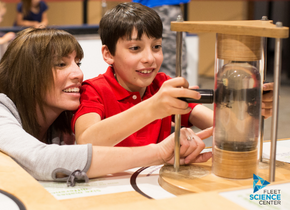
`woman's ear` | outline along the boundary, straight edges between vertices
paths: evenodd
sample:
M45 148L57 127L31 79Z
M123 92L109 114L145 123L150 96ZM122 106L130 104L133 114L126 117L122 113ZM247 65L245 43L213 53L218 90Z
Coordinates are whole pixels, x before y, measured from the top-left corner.
M107 64L112 65L114 62L114 56L112 56L107 46L106 45L102 45L102 51L103 59Z

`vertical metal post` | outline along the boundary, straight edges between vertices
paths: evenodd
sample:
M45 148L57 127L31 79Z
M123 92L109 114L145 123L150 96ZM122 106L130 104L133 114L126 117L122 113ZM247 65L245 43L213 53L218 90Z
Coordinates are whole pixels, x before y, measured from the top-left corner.
M263 45L263 49L262 51L263 55L262 57L263 61L263 66L261 74L262 81L262 85L266 80L267 64L267 38L265 37L262 38ZM265 117L261 116L260 127L260 146L259 161L262 162L263 162L263 151L264 133L264 118ZM268 20L267 16L263 16L262 19L264 21Z
M273 100L273 112L271 128L271 143L270 158L269 179L270 183L275 181L275 173L276 153L277 136L278 124L278 118L279 98L279 90L280 82L281 62L281 39L276 37L275 42L275 47L274 68L274 79ZM276 26L278 27L282 27L282 23L277 21Z
M174 168L177 173L179 171L180 161L180 136L181 120L181 116L182 115L178 114L176 115L175 116L175 139L174 158ZM181 67L182 49L182 33L184 32L177 32L176 35L176 77L180 77L182 68ZM182 22L183 20L181 16L179 15L177 18L177 22Z
M88 16L87 12L88 8L88 0L84 0L83 3L83 24L87 24L88 20L87 22L87 16Z
M107 9L107 5L106 0L102 0L102 5L101 3L102 7L102 17L103 17Z

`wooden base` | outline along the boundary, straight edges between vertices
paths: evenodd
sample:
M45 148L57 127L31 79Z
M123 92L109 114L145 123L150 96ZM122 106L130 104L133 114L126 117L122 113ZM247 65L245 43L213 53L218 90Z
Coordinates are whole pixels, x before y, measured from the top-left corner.
M224 150L222 150L216 147L214 147L214 151L212 172L216 175L221 177L235 179L244 179L251 178L253 177L253 173L256 174L257 168L258 158L257 149L252 151L239 152L235 152Z
M196 193L227 189L244 186L249 186L250 188L253 184L253 178L245 179L231 179L219 177L212 173L212 161L210 160L205 163L201 163L193 164L185 166L180 166L179 172L175 172L175 170L172 165L167 165L163 166L160 170L159 177L159 183L164 189L173 194L178 195L186 194L191 193ZM276 161L276 181L282 181L290 179L290 164ZM269 175L269 164L267 159L263 163L259 162L258 167L257 175L268 181Z

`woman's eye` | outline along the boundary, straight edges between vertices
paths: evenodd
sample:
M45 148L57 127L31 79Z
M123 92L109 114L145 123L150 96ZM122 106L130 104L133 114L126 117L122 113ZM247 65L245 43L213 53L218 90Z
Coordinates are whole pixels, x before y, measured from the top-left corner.
M65 67L67 65L64 63L59 63L55 65L58 67Z
M78 65L79 68L81 66L81 62L79 62L75 63Z

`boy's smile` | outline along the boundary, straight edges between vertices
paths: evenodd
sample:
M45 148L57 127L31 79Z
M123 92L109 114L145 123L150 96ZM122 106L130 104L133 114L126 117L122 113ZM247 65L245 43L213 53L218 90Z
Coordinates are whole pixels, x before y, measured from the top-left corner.
M131 36L131 41L125 37L119 39L116 45L116 50L115 54L112 58L113 62L111 63L114 69L116 78L121 86L127 90L133 92L139 92L142 98L147 86L151 84L159 70L163 60L163 56L161 44L162 44L162 39L150 38L144 32L140 40L137 39L137 31L134 29Z

